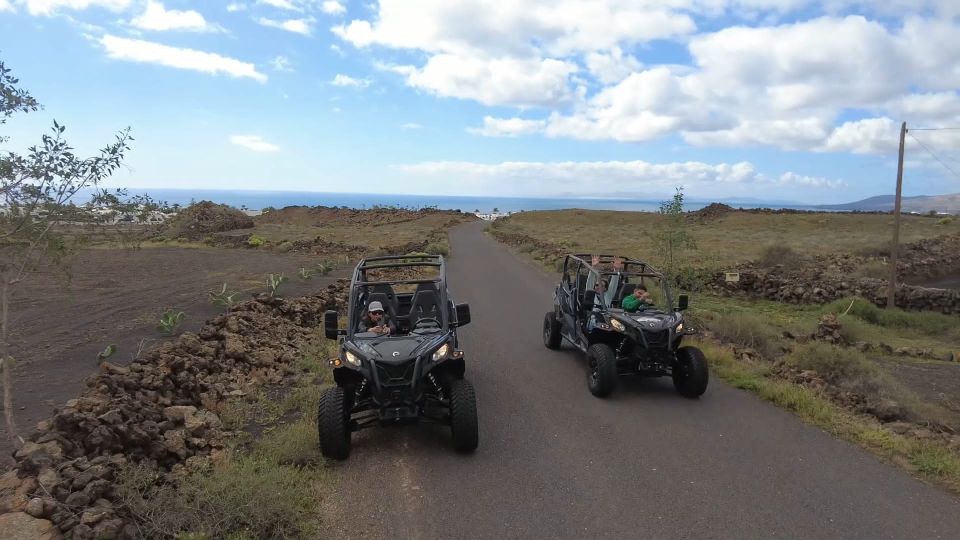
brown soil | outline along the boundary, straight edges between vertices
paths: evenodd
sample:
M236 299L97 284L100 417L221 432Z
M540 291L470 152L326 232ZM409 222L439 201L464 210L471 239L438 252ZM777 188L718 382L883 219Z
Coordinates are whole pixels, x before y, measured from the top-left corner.
M25 282L15 290L10 312L12 332L12 353L17 360L14 395L18 432L25 437L40 419L49 417L53 409L74 397L83 389L83 378L98 371L97 354L113 342L119 348L109 361L123 366L134 360L140 350L167 340L155 327L160 315L167 308L185 312L182 331L197 331L204 321L221 313L223 308L209 304L207 292L220 289L225 281L231 291L242 290L236 301L250 299L251 293L265 290L266 274L284 272L289 279L280 289L282 296L309 295L349 272L344 265L328 276L302 281L297 275L299 268L317 264L317 258L305 254L266 252L251 250L171 248L147 248L138 251L110 250L90 250L79 253L71 264L73 279L68 287L62 273L48 272L33 281ZM5 427L0 425L0 468L9 465L11 447Z
M299 226L323 226L330 223L361 225L374 225L397 224L419 219L427 215L448 215L453 219L465 221L474 221L479 219L475 215L452 211L425 209L417 211L389 208L380 208L365 210L319 206L315 207L299 206L291 206L263 214L256 218L257 224L277 224Z

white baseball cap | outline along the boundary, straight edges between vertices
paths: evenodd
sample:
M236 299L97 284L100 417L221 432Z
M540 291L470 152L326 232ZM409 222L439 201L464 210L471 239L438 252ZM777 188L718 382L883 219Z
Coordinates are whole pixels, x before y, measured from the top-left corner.
M369 312L382 311L380 312L384 311L382 304L378 301L374 301L369 304L368 309Z

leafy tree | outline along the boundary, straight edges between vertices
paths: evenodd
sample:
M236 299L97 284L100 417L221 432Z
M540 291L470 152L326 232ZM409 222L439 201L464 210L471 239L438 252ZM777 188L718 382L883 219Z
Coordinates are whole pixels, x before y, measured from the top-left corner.
M662 217L659 223L651 235L656 250L662 262L662 270L667 278L674 281L680 272L680 262L685 251L695 249L697 244L687 228L683 213L683 202L684 196L682 187L677 187L672 200L661 202L658 212Z
M0 368L3 378L3 399L7 429L15 445L23 442L17 435L14 418L12 370L14 360L10 355L9 314L12 296L18 284L28 280L43 268L58 267L66 270L65 259L77 241L77 235L70 235L70 227L78 224L102 222L111 214L133 211L150 212L143 203L151 201L141 198L131 201L121 201L122 192L95 191L91 201L82 207L75 206L72 199L82 190L95 188L120 166L132 137L128 128L118 133L115 140L94 157L84 158L77 156L64 137L65 127L54 121L50 132L43 134L40 143L29 148L26 154L7 152L0 153ZM25 90L18 87L19 81L0 60L0 127L14 114L37 111L41 105ZM0 143L6 142L10 137L0 136Z

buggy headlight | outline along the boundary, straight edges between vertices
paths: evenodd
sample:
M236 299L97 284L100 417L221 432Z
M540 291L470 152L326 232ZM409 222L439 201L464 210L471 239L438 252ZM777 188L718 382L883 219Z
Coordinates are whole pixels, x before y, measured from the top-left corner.
M351 364L357 367L361 367L361 360L359 356L349 351L345 351L345 356L346 360Z
M433 362L438 362L444 360L448 357L450 351L450 347L448 343L445 343L433 353L432 358Z
M679 323L675 329L675 332L679 333L683 331L684 327L684 325L681 321L681 323Z
M611 319L611 326L616 330L620 332L624 332L625 330L625 326L623 323L616 319Z

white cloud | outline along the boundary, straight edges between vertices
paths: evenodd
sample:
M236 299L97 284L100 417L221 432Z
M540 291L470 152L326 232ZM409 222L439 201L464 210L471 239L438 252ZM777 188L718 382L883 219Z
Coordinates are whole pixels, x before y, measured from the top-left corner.
M851 152L857 154L883 153L896 151L899 145L899 124L888 118L883 117L847 122L834 129L820 149L827 151Z
M258 3L281 9L295 11L302 11L302 8L292 2L288 0L258 0Z
M235 2L227 5L226 10L231 13L244 11L247 9L247 5L241 3Z
M408 130L418 130L423 128L422 124L410 122L412 123L406 123L401 125L401 129Z
M339 1L333 0L327 0L322 3L321 8L323 12L328 14L335 15L342 14L346 12L346 8Z
M806 176L790 172L774 177L759 173L750 162L709 164L700 162L652 163L644 161L549 162L504 162L492 164L452 161L399 164L395 168L428 186L456 179L458 192L468 194L495 192L518 196L543 194L543 185L550 185L553 193L593 196L627 196L656 193L670 194L676 185L694 189L703 196L754 195L758 186L797 186L803 188L831 188L844 185L842 181Z
M625 55L619 47L615 47L605 52L594 52L587 54L585 60L589 73L603 84L612 84L622 80L632 73L640 70L643 66L637 59L629 55Z
M577 69L575 64L554 59L482 58L439 54L430 58L422 68L411 66L395 66L390 70L403 74L409 86L428 91L439 96L474 100L486 105L509 105L521 107L556 105L569 101L572 97L568 79Z
M181 30L207 32L221 30L215 25L209 24L199 12L191 10L186 11L172 10L167 10L161 2L153 0L148 0L145 12L132 20L131 25L137 28L156 31Z
M335 33L348 42L361 47L373 44L405 49L418 49L432 53L442 52L474 55L480 52L492 55L528 55L538 48L548 55L563 56L576 51L609 49L621 43L641 43L656 39L670 38L688 35L696 29L689 15L662 7L655 1L602 0L588 3L577 0L523 0L493 3L483 0L463 0L456 2L445 0L380 0L374 20L355 20L335 28Z
M483 120L483 128L468 128L468 132L479 135L491 137L513 137L535 133L540 131L545 127L546 122L542 120L531 120L519 118L508 118L504 119L485 116Z
M281 21L262 17L256 20L260 25L276 28L303 35L308 36L312 35L312 25L315 19L308 17L309 18L292 19Z
M224 74L239 78L251 78L260 82L267 82L267 76L257 71L255 65L217 54L192 49L178 48L147 41L104 35L99 41L110 58L145 63L152 63L174 68L191 70L211 74Z
M271 66L277 71L282 72L293 72L292 64L289 59L284 56L280 55L270 61Z
M20 0L27 7L27 11L32 15L51 15L63 9L76 10L82 10L93 7L98 7L107 9L114 12L123 10L127 8L131 5L132 0Z
M359 79L338 73L331 82L331 85L343 87L366 88L371 84L371 81L366 79Z
M264 140L261 136L255 135L232 135L229 139L231 143L248 149L257 152L275 152L279 150L279 147Z
M9 1L10 0L0 0L0 12L4 11L8 11L12 12L14 11L13 6Z

